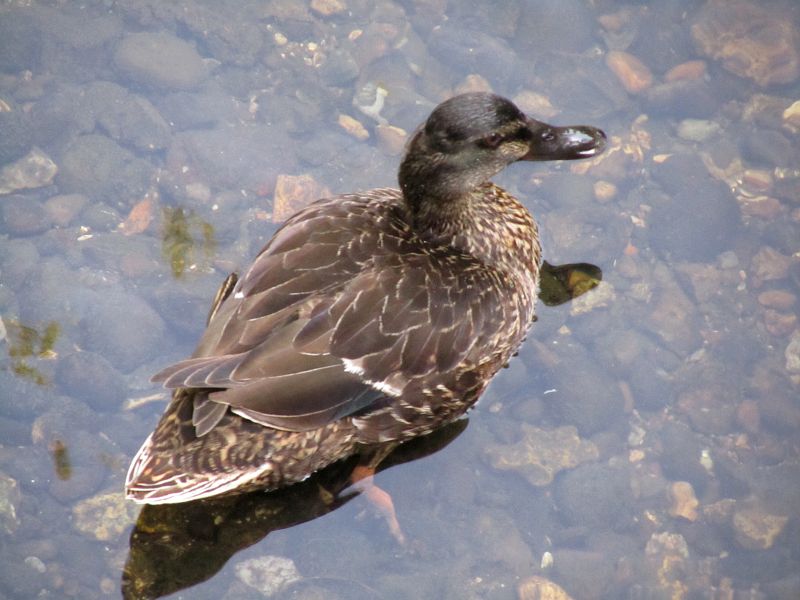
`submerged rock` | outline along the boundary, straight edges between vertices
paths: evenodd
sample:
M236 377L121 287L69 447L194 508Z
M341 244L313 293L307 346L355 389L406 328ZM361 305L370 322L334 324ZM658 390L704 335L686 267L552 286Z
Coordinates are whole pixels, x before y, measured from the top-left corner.
M18 190L42 187L50 184L58 171L58 167L49 156L39 149L34 147L28 154L14 162L3 167L0 171L0 195L10 193Z
M286 557L267 555L242 561L235 566L236 577L248 586L256 590L266 597L271 597L279 593L292 584L301 580L301 576L293 561Z
M135 523L139 509L135 504L128 502L121 491L102 494L80 501L72 509L72 523L74 528L81 533L101 541L112 541L117 539L127 528Z
M135 155L106 136L95 134L76 137L65 149L61 161L57 182L64 192L82 193L96 200L105 201L113 206L126 205L129 199L142 197L150 185L153 169L151 164Z
M631 521L633 517L630 513L634 500L627 471L600 464L591 463L579 466L573 470L569 471L559 478L556 485L557 506L565 522L569 525L591 528L614 528L618 525Z
M710 0L691 29L693 39L699 52L722 63L723 68L739 76L749 78L762 86L792 83L800 76L800 55L797 30L791 19L786 18L779 9L774 9L770 5L744 1Z
M154 33L144 32L129 34L121 41L114 55L115 63L123 73L140 83L160 89L175 90L186 90L195 88L207 77L207 69L205 63L193 45L177 37L167 33Z
M732 246L742 229L741 219L737 202L725 184L712 178L704 166L700 157L691 153L679 153L671 156L661 163L653 163L652 176L670 196L659 197L656 193L650 197L653 208L648 221L652 246L660 255L695 262L709 261Z
M787 516L771 514L756 505L738 510L734 513L732 521L736 540L742 547L753 550L764 550L772 547L777 536L781 534L789 520Z
M571 426L560 427L552 430L545 430L522 423L524 437L520 442L510 445L494 445L487 447L486 452L495 468L503 470L512 470L522 474L533 486L545 486L551 483L556 473L576 466L581 463L597 459L600 453L594 443L579 438L576 428Z
M0 528L8 534L12 534L18 527L20 523L17 508L21 504L22 496L17 481L4 473L0 471Z
M517 589L518 600L571 600L571 596L562 588L557 584L543 577L537 576L532 576L520 583Z

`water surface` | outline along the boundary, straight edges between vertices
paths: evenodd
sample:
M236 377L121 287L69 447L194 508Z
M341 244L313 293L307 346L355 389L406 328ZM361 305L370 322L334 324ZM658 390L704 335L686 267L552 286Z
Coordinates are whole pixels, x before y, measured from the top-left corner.
M6 1L0 8L0 305L3 360L0 381L0 598L102 598L127 597L220 598L528 598L534 589L556 584L573 598L797 598L800 594L798 433L800 429L800 159L800 9L790 0L765 3L686 0L664 3L515 0L508 2L297 0L230 2L124 0L75 3ZM589 262L603 270L603 284L570 303L544 307L519 356L497 377L470 418L400 450L375 479L393 498L408 543L401 547L365 498L344 493L349 463L282 492L156 511L123 501L122 487L128 462L157 420L168 398L149 375L193 351L216 288L230 271L242 270L288 214L317 196L394 184L403 140L439 101L459 91L488 89L512 98L532 116L558 124L591 123L610 134L609 150L597 161L513 166L496 179L536 214L550 264Z

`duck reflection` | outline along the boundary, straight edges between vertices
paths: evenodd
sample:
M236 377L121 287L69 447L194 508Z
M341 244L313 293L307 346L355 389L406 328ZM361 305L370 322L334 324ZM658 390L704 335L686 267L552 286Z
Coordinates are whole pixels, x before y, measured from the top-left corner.
M122 596L126 599L159 598L208 580L219 571L234 554L258 542L271 532L307 522L332 512L361 493L352 489L350 476L359 460L356 456L328 467L301 483L268 493L259 492L171 505L147 505L142 509L130 539L130 547L122 578ZM462 433L469 421L465 417L430 434L397 447L380 465L378 471L433 454L446 446Z

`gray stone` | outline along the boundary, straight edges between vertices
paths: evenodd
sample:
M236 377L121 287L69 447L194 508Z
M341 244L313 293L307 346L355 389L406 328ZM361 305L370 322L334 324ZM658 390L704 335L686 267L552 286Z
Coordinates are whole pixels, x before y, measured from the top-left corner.
M83 315L80 327L82 334L82 339L86 349L103 355L115 368L125 372L133 370L151 357L154 348L158 347L164 338L165 326L161 318L148 303L139 297L120 290L108 290L97 296L97 302L91 310Z
M618 386L605 369L601 368L593 358L584 352L575 350L564 362L572 366L556 370L550 383L556 391L547 397L546 406L548 411L556 414L563 425L576 425L582 435L591 435L612 426L623 415L623 397Z
M0 148L0 166L4 165L21 157L30 150L32 136L30 119L21 110L14 109L0 113ZM0 32L0 39L2 39L2 32ZM2 56L2 50L0 50L0 56Z
M131 200L141 198L149 187L154 168L147 162L137 157L106 136L94 134L77 137L65 149L60 164L61 169L56 180L64 192L83 193L96 200L104 201L113 206L128 206Z
M38 71L41 58L43 36L30 12L18 10L4 10L0 23L0 71L4 72L17 73L25 70Z
M650 241L654 250L665 257L696 262L710 261L723 251L729 250L738 237L742 227L738 204L726 185L711 178L698 155L686 153L674 155L662 163L653 166L652 174L669 196L651 194L648 200L653 208L648 220L650 231Z
M154 106L143 96L130 93L123 87L111 82L95 82L86 88L86 100L93 111L98 125L113 139L145 151L159 150L165 148L169 143L171 132L169 125Z
M50 226L50 221L42 203L35 199L20 195L14 195L0 199L0 227L2 231L17 236L31 235L45 232Z
M127 386L121 374L101 355L89 352L76 352L59 358L57 370L57 382L67 394L83 401L98 410L108 411L117 409L119 405L125 398L127 390Z
M207 68L203 60L193 45L175 36L165 32L157 33L144 32L127 35L118 45L114 57L117 67L125 74L139 83L160 89L175 90L186 90L196 88L207 76Z
M585 464L565 473L557 480L555 494L557 505L566 524L592 528L612 528L631 522L632 516L629 512L633 505L633 500L628 473L623 470L609 467L601 464Z

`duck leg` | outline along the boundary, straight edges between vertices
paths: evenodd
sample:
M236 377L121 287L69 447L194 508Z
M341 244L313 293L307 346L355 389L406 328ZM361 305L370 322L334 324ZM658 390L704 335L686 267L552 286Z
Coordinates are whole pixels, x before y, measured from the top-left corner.
M398 521L391 496L384 490L374 484L374 476L379 465L399 444L394 441L383 445L361 456L362 460L354 469L350 476L351 485L344 492L356 492L363 494L385 519L392 535L400 545L405 545L405 537Z

